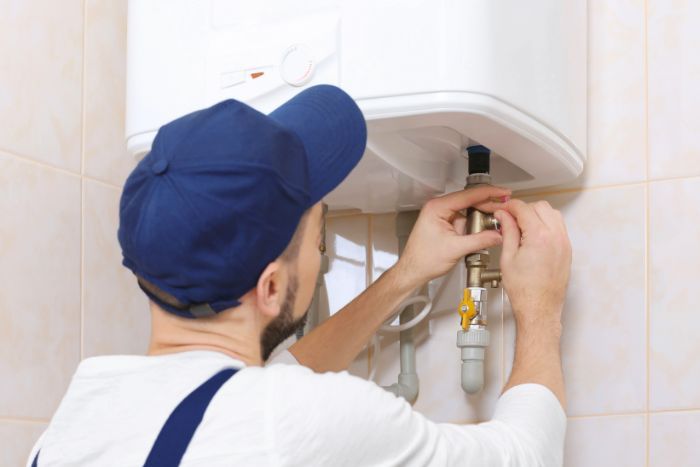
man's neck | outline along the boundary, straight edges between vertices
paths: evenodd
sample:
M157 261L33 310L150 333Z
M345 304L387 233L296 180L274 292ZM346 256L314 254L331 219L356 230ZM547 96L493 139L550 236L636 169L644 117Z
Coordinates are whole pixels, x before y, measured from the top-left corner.
M152 327L148 355L161 355L198 350L205 350L223 353L244 363L248 366L258 366L262 365L259 324L245 310L237 308L235 313L225 311L215 317L202 319L192 320L173 315L163 310L151 302Z

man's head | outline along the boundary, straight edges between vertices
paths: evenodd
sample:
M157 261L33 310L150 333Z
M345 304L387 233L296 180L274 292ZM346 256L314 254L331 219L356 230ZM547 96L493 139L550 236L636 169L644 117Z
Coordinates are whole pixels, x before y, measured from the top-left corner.
M348 95L333 86L315 86L302 92L270 114L264 115L242 103L231 100L177 119L160 129L151 150L127 179L121 201L119 237L126 265L139 279L139 285L160 311L185 321L197 321L190 328L199 329L206 324L230 319L262 341L264 357L277 341L293 332L309 305L319 267L318 241L321 221L321 199L344 179L361 158L366 141L366 127L360 110Z
M281 255L267 266L259 278L256 286L242 297L240 306L225 310L214 317L202 319L196 325L199 332L206 328L217 329L226 333L226 328L231 326L231 318L239 318L244 314L252 314L255 327L260 335L260 354L263 361L267 359L275 348L305 324L307 311L313 297L314 287L320 269L321 247L321 235L324 219L322 204L317 203L303 215L289 244ZM175 307L185 307L176 299L139 276L139 285L157 298ZM179 328L188 327L188 320L170 315L154 303L160 315L159 322L165 319L169 321L179 321Z

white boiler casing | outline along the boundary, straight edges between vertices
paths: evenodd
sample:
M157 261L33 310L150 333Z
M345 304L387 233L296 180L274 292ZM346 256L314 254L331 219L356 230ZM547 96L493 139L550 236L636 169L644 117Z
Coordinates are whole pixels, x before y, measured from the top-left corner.
M174 118L231 97L267 113L306 87L323 83L338 85L355 98L367 119L369 132L367 151L357 168L326 200L332 209L356 208L369 213L414 209L436 195L464 187L467 168L465 147L482 143L493 151L492 167L493 181L519 190L566 182L581 174L586 154L586 1L575 0L303 0L130 0L128 24L127 108L126 135L129 152L138 158L148 151L158 128Z

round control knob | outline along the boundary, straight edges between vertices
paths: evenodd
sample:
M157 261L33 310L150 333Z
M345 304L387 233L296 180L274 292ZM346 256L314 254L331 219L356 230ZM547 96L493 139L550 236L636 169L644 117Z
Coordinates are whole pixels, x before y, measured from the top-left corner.
M297 44L287 49L284 53L281 60L280 71L282 79L287 83L293 86L302 86L311 80L313 75L315 66L310 50L305 45Z

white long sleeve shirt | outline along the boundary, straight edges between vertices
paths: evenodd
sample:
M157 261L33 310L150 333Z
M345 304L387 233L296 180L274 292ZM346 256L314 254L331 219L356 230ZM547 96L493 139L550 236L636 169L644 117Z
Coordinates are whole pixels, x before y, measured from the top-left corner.
M514 387L501 396L492 420L478 425L436 424L412 409L410 405L372 383L344 372L317 374L300 365L272 364L265 367L245 367L243 363L218 352L193 351L161 356L110 356L89 358L81 363L59 408L28 459L29 466L37 450L41 447L40 467L75 465L117 466L141 466L163 424L177 404L199 385L221 369L233 367L242 369L221 387L212 401L183 458L182 465L189 466L452 466L562 466L566 417L557 399L546 387L530 384ZM280 359L292 360L287 352Z

